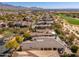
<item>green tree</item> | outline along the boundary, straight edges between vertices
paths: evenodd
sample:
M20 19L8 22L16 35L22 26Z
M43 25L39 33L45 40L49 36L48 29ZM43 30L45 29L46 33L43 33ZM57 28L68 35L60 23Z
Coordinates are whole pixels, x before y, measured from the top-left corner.
M18 42L14 39L11 40L5 44L5 47L8 48L16 48L16 49L20 46Z

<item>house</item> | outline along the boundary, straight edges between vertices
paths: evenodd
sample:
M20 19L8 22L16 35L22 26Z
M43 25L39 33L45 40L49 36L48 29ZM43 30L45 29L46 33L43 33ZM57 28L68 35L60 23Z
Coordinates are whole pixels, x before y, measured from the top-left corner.
M51 34L52 35L47 34L49 35L45 34L47 35L40 34L42 35L36 35L32 37L32 41L26 41L21 44L22 50L26 50L35 49L37 50L46 49L44 48L52 50L53 49L57 49L61 48L65 49L66 45L63 41L62 42L58 36L55 37L55 36Z
M47 30L45 34L44 32L42 33L37 34L39 33L33 33L31 34L32 38L32 41L26 41L22 42L21 47L23 51L28 50L50 50L59 49L57 50L66 49L64 48L68 46L63 42L65 41L60 40L60 39L56 34L55 32L47 32Z
M7 27L7 23L3 22L0 22L0 26L1 28L6 27Z

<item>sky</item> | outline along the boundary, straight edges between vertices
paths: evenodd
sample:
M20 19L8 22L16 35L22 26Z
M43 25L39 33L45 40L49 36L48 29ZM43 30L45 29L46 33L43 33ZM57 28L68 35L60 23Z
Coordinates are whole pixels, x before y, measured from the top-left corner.
M79 2L3 2L4 4L8 4L16 6L20 6L29 7L39 7L49 9L66 9L68 8L71 9L69 8L73 9L71 8L78 9L79 9Z

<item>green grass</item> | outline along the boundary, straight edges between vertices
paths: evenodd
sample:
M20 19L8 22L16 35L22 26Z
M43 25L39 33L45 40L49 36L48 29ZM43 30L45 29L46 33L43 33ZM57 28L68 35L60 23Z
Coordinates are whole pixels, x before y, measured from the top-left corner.
M70 17L63 15L58 15L60 16L64 19L69 23L75 25L79 25L79 19Z

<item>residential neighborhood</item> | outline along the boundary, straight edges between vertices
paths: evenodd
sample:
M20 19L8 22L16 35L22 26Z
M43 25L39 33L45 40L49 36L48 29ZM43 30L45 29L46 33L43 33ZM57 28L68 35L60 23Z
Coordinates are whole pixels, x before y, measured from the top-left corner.
M72 10L74 9L65 10L67 9L47 9L35 7L23 7L11 5L6 5L1 3L0 6L1 6L0 9L0 57L79 57L79 30L78 32L79 28L79 10L76 11L76 9Z

